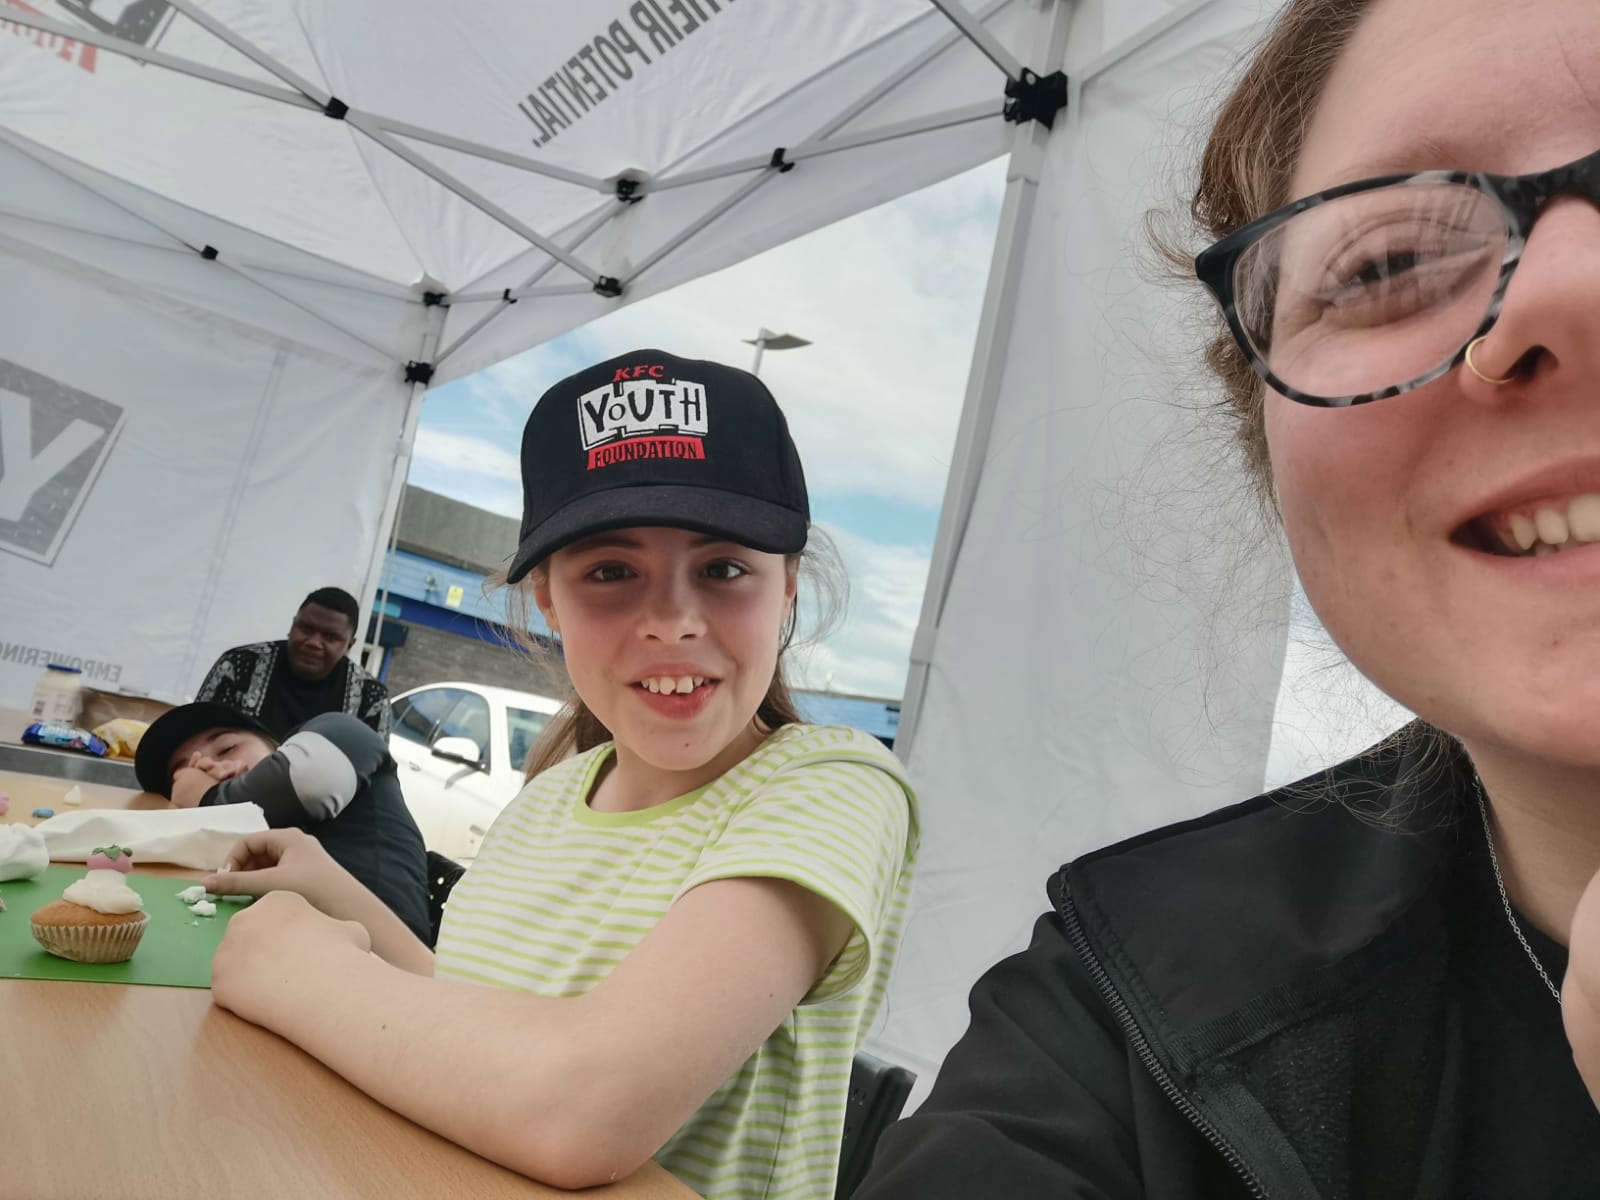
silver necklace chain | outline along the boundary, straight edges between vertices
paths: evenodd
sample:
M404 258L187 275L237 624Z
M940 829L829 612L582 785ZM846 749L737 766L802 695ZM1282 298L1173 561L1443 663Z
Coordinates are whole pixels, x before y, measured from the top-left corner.
M1561 1002L1561 991L1551 978L1523 932L1509 900L1498 859L1481 781L1475 778L1474 781L1479 809L1482 820L1495 881L1506 917L1513 932L1542 980L1559 1005Z

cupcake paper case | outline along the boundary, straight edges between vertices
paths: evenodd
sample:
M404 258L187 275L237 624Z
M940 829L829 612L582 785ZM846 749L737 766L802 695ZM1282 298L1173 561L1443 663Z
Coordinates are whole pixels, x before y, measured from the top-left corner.
M141 910L143 901L122 879L132 868L132 854L123 847L97 848L88 860L86 877L67 887L62 900L52 901L32 915L32 935L48 953L73 961L85 963L114 963L129 960L139 944L150 918Z

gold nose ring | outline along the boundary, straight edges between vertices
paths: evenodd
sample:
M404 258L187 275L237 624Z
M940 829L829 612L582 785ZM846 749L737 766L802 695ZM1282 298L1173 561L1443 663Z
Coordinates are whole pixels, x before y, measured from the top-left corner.
M1470 372L1478 379L1484 383L1493 386L1502 386L1512 381L1513 376L1509 375L1501 378L1496 378L1486 375L1475 364L1473 360L1473 352L1486 338L1481 336L1474 339L1467 345L1464 358L1465 364Z

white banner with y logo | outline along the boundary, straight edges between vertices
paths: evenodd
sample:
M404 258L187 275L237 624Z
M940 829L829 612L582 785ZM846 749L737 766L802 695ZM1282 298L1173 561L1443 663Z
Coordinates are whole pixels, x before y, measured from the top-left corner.
M326 583L360 589L387 479L387 457L372 454L374 442L393 444L405 398L393 371L349 362L141 289L91 277L73 261L0 239L0 453L0 704L23 707L47 661L79 666L90 685L180 699L193 691L215 653L236 643L281 636L304 593Z
M68 386L12 361L0 359L0 548L51 566L121 429L124 412L122 407Z

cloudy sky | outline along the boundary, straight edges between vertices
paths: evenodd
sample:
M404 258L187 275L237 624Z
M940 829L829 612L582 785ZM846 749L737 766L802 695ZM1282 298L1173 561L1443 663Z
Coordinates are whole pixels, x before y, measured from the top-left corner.
M765 356L761 372L788 414L808 475L814 516L838 545L851 582L851 601L844 625L798 664L806 686L890 698L900 697L931 553L1001 200L1004 166L996 162L826 229L664 295L640 302L544 346L428 394L410 476L411 483L508 515L520 515L517 448L528 410L545 388L573 370L629 349L651 346L748 365L753 350L742 342L762 327L810 338L814 346ZM1361 680L1326 638L1301 596L1292 609L1290 646L1267 775L1269 783L1285 782L1365 746L1405 717Z

